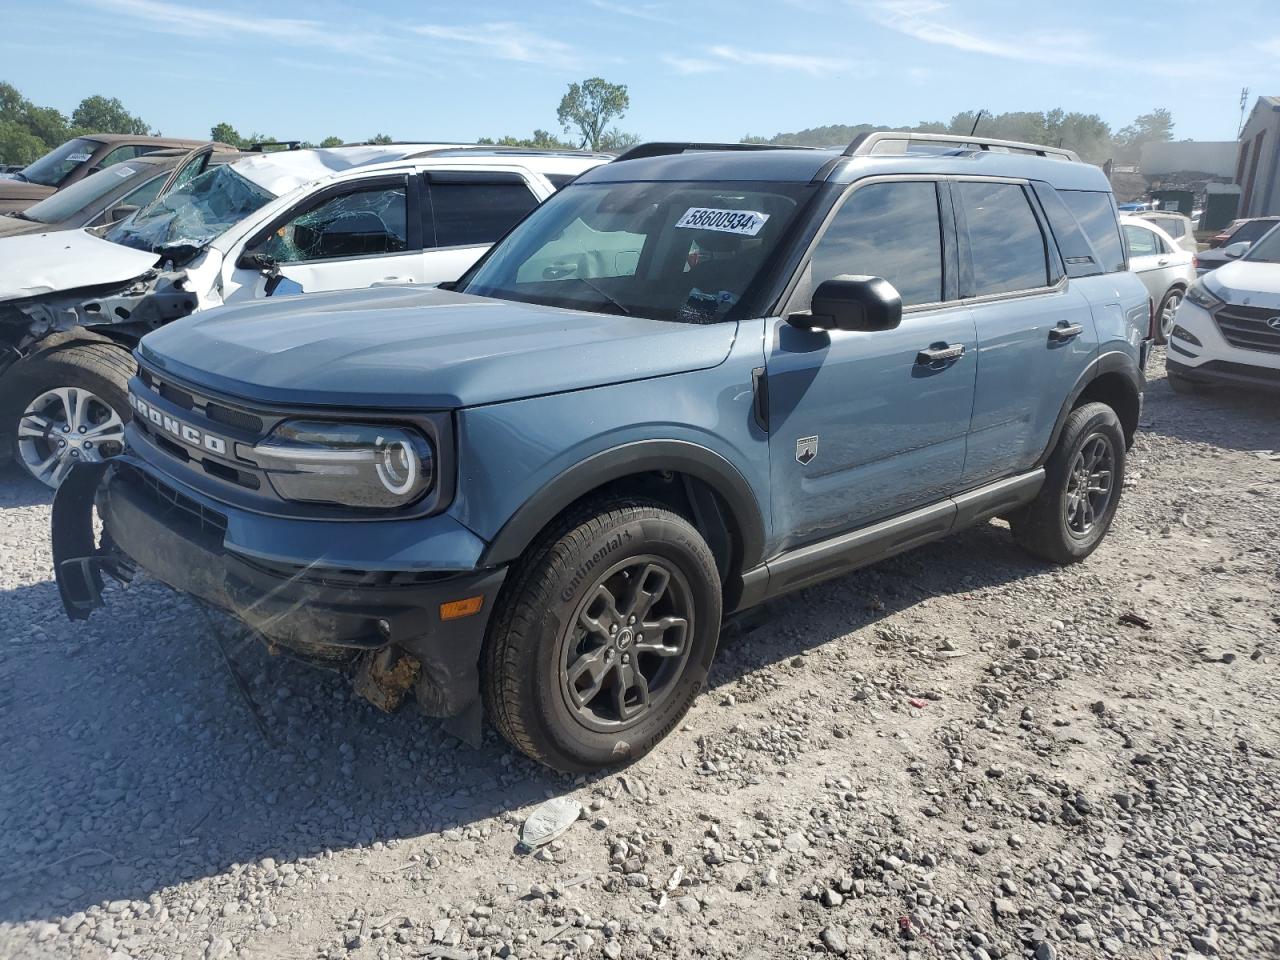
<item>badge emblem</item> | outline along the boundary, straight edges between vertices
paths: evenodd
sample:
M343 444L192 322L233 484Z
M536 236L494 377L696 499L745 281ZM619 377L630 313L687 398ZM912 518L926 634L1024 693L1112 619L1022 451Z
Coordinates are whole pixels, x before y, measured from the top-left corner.
M801 438L796 441L796 459L801 465L806 465L813 461L817 455L819 438L816 436Z
M1266 321L1268 325L1272 330L1280 331L1280 316L1273 316Z

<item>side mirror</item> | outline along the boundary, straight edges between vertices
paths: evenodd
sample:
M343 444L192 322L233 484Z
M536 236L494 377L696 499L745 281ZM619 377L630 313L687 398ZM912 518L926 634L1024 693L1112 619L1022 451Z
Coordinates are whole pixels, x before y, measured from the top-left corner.
M792 325L805 329L813 328L871 332L893 329L901 323L902 303L900 295L890 282L878 277L843 275L822 282L813 293L810 312L792 314L787 319Z
M269 255L259 252L245 252L236 260L236 267L240 269L259 271L265 273L270 274L277 269L277 262Z
M1248 252L1251 246L1251 241L1239 241L1229 244L1223 248L1223 253L1225 257L1232 259L1238 259Z
M116 223L121 221L136 213L139 209L137 205L123 204L118 204L110 209L108 216L109 222Z

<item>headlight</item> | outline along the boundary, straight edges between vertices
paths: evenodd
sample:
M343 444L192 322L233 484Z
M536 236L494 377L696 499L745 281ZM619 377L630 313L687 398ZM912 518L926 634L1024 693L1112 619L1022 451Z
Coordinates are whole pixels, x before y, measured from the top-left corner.
M310 421L285 421L252 450L255 458L279 496L292 501L325 503L361 508L387 509L409 505L428 493L435 481L434 454L430 443L420 432L408 427Z
M1211 310L1222 305L1225 301L1210 291L1202 280L1197 280L1189 287L1185 298L1192 303L1207 310Z

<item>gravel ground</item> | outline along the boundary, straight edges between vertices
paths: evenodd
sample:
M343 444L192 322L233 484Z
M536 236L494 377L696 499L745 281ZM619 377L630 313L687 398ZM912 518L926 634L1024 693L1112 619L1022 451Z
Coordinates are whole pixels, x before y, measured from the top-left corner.
M482 750L466 749L411 711L385 717L351 695L344 680L245 646L231 652L261 713L262 730L240 696L199 611L154 582L138 582L81 628L64 620L50 576L47 493L7 472L0 476L0 761L0 955L7 957L609 957L936 957L1280 957L1280 458L1280 418L1274 398L1174 397L1157 358L1124 500L1112 534L1088 562L1063 570L1028 561L997 522L769 606L764 617L725 633L711 688L665 745L621 774L574 780L547 773L488 734ZM516 849L519 826L539 802L560 795L580 801L583 815L560 840L530 856Z

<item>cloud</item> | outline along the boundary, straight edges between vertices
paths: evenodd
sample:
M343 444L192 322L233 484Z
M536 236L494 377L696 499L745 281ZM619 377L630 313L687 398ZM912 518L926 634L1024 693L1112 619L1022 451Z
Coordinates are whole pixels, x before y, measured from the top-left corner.
M771 69L816 75L849 68L850 62L834 58L776 52L751 50L725 45L718 45L699 51L699 56L687 55L665 54L660 58L678 74L691 75L722 71L734 66L765 67Z
M571 65L579 59L571 46L563 42L533 33L515 23L507 22L491 22L468 27L436 25L420 25L413 28L414 32L423 37L466 45L487 53L494 58L525 63L552 64L562 66Z
M601 10L614 14L657 23L670 24L676 21L660 12L666 8L662 4L652 3L637 4L613 2L613 0L587 0L591 5Z
M724 70L724 64L716 61L688 56L684 56L669 54L663 54L660 59L674 70L677 74L686 75L695 75Z

